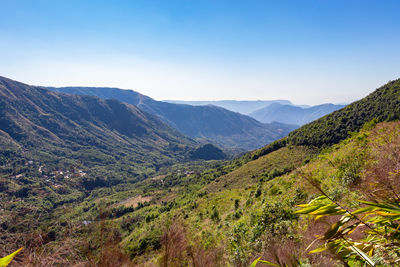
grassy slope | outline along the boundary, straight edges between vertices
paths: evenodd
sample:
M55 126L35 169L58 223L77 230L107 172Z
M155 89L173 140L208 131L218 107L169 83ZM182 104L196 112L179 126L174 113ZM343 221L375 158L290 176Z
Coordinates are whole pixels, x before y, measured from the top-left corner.
M288 147L282 148L267 155L249 162L227 174L217 179L208 185L205 189L209 192L214 192L226 189L236 189L251 186L261 179L265 180L272 179L274 174L277 175L284 172L288 172L302 165L304 161L308 159L314 152L314 150L306 147L302 147Z

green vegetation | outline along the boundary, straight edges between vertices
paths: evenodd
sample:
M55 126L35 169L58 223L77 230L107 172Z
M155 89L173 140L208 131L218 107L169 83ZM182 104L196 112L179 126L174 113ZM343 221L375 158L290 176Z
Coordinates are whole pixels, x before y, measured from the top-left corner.
M380 118L372 118L361 126L334 124L325 130L333 134L333 129L337 129L335 137L324 138L318 134L319 130L306 125L297 132L264 148L230 161L214 160L188 161L192 141L178 143L171 131L162 139L152 139L130 138L115 129L111 130L102 124L103 130L96 132L97 127L85 126L82 130L92 129L92 144L70 140L57 142L34 132L28 137L22 128L18 136L16 123L13 135L0 134L5 149L0 153L0 227L2 255L7 255L23 245L27 248L15 259L28 266L37 266L44 262L50 265L69 265L74 264L106 266L248 266L252 263L258 266L267 261L278 266L363 266L370 261L377 265L396 265L399 258L398 229L400 184L399 179L400 122L376 122L395 118L399 112L394 108L393 115L385 117L393 106L377 104L387 99L386 94L397 100L398 81L389 84L356 105L351 112L368 114L369 106ZM334 116L346 114L356 120L358 115L341 110L316 122L317 126ZM296 138L300 134L320 141L304 143ZM341 135L344 130L353 132Z
M135 252L136 263L156 261L157 256L138 251L140 240L148 240L158 234L153 229L158 229L167 218L180 218L184 223L180 226L185 233L190 232L194 239L209 251L221 249L229 253L227 261L239 266L251 264L251 255L265 255L261 258L285 267L285 262L290 266L290 262L297 260L303 264L340 266L341 262L336 260L327 254L318 257L307 253L306 248L312 242L314 234L321 232L321 226L307 223L296 214L296 206L320 194L319 187L333 200L354 209L359 208L358 198L363 195L361 185L365 178L364 173L372 168L371 164L377 164L377 157L384 156L384 149L377 151L382 145L382 140L389 142L388 146L397 146L400 142L390 137L399 135L400 129L398 122L391 124L380 124L372 130L364 130L338 145L326 150L303 167L295 169L287 174L280 175L271 180L263 179L256 175L262 173L255 163L259 161L260 167L273 160L278 160L283 154L288 155L290 149L296 151L293 155L298 155L302 148L284 148L247 163L225 175L218 177L205 187L207 191L182 192L177 194L172 204L166 209L161 207L147 210L142 216L151 212L154 216L147 222L135 230L122 242L129 247L129 253ZM237 177L245 177L256 176L244 183ZM302 156L298 161L300 166L309 160ZM269 173L275 168L273 164L264 172ZM348 177L359 177L346 183L342 181L349 181ZM306 182L298 183L299 179ZM137 241L138 245L132 246ZM201 229L200 233L195 229Z
M367 264L371 266L375 266L377 260L379 265L392 266L396 265L400 256L400 249L398 244L399 238L398 228L399 228L398 218L400 218L400 207L398 202L392 203L380 203L364 201L359 201L367 206L351 211L342 207L324 195L313 200L308 204L298 205L303 208L296 213L314 215L318 219L327 216L342 215L340 219L333 224L319 239L323 241L323 245L309 252L316 253L330 249L340 256L343 261L350 265L362 265ZM366 235L362 238L352 237L352 233L360 229Z

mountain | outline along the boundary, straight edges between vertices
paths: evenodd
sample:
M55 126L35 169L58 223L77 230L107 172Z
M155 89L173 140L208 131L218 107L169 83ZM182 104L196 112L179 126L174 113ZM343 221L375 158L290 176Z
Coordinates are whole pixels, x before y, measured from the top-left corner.
M128 177L135 177L147 171L184 158L190 147L194 147L196 143L161 121L156 117L145 112L132 105L115 100L103 100L98 97L69 95L54 92L41 87L31 86L2 77L0 77L0 146L2 146L2 154L8 153L7 149L11 150L15 155L28 154L37 161L51 162L57 165L63 163L80 164L90 168L97 166L109 166L110 171L124 167Z
M278 123L263 124L250 117L215 106L196 106L180 104L176 104L158 101L131 90L124 90L116 88L69 87L62 87L60 88L48 88L51 90L68 94L97 96L103 99L116 99L137 106L139 109L157 116L162 120L186 135L199 141L206 143L213 143L225 148L231 148L243 150L252 150L285 136L292 130L296 128L295 126Z
M285 100L266 100L244 101L231 100L209 101L193 101L171 100L164 100L164 102L172 103L177 104L185 104L197 106L202 105L212 105L217 106L236 112L246 115L248 115L253 112L260 109L275 103L278 103L284 105L292 105L291 101Z
M283 105L279 103L274 103L253 112L248 115L262 122L269 123L275 121L288 124L292 124L300 126L315 120L336 110L340 109L344 107L344 105L325 104L309 107L302 107L290 105Z

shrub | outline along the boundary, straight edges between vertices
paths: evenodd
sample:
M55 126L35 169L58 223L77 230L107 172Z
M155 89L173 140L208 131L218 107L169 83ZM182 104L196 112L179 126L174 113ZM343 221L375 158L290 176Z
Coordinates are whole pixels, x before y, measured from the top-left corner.
M216 207L217 206L213 206L211 214L211 217L210 218L216 223L218 223L220 220L220 216L218 211Z

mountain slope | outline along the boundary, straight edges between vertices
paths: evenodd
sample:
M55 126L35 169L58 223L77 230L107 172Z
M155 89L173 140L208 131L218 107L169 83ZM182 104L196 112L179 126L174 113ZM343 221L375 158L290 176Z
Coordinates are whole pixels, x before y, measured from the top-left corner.
M269 123L275 121L283 123L298 125L303 125L319 118L334 111L344 107L344 105L325 104L304 108L296 106L290 105L284 105L277 103L275 103L248 114L252 117L263 123Z
M284 105L292 105L291 101L285 100L260 100L250 101L252 100L246 101L229 100L209 101L192 101L170 100L165 100L164 102L172 103L177 104L185 104L197 106L202 105L212 105L221 107L229 110L234 112L238 112L245 115L248 115L253 112L260 109L275 103L278 103Z
M201 141L206 142L212 142L220 145L226 148L237 148L247 150L254 149L287 135L295 126L278 123L266 124L261 123L250 117L215 106L194 106L168 103L154 100L148 97L131 90L125 90L114 88L63 87L61 88L48 88L54 91L71 94L84 95L93 95L105 99L116 99L134 105L147 112L156 115L164 121L184 134Z
M122 103L116 100L102 100L96 97L67 95L50 91L40 87L31 86L5 78L0 77L0 130L3 142L14 143L16 148L32 151L50 153L49 159L70 158L81 161L88 166L98 164L107 164L100 159L111 162L124 159L134 162L140 162L147 160L155 165L183 158L183 153L187 146L195 145L194 141L188 139L153 116L142 111L134 106ZM172 151L170 147L175 147L177 152Z

